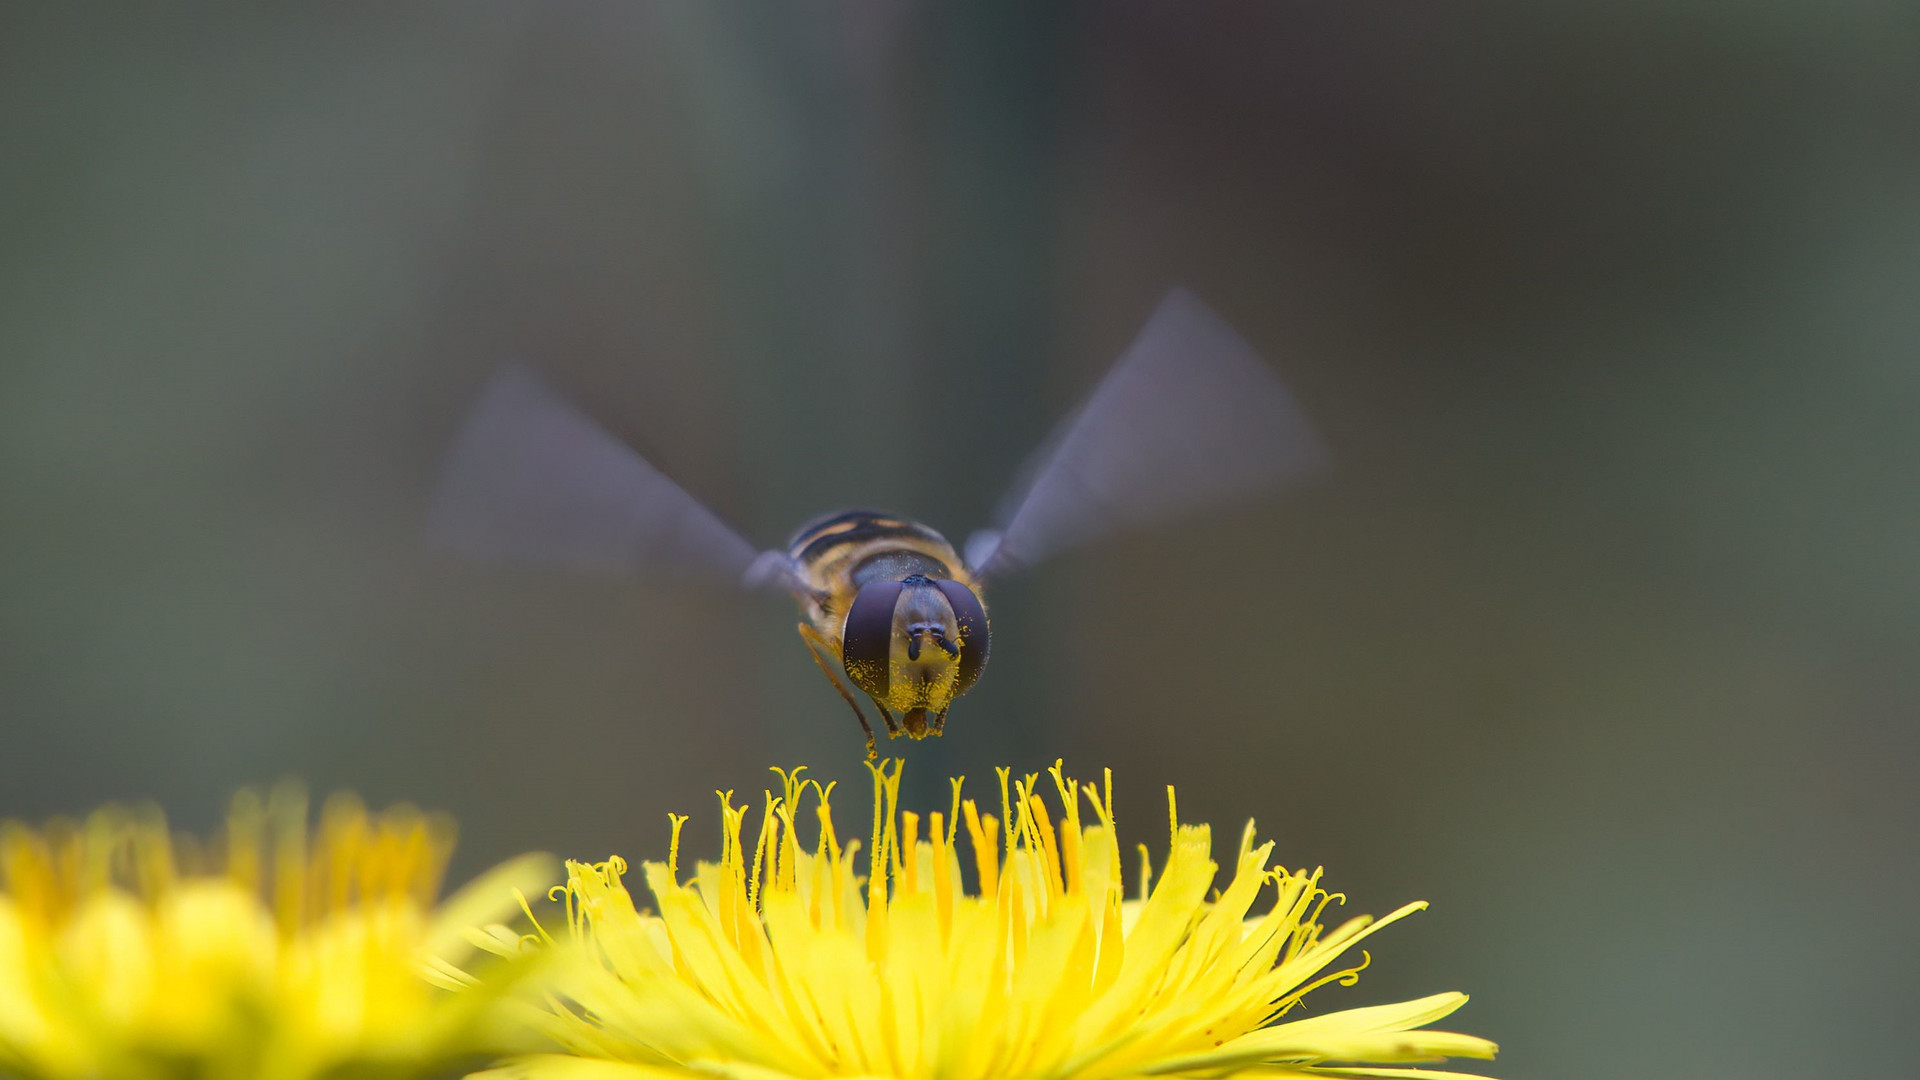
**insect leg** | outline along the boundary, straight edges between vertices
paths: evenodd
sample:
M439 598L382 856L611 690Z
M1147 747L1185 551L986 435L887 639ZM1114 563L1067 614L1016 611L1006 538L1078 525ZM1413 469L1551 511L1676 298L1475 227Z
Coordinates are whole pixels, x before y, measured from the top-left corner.
M902 733L900 725L894 716L883 703L869 694L869 698L879 711L886 723L891 738L897 737Z
M852 694L834 673L824 654L828 644L815 629L803 622L798 625L798 630L818 666L853 711L865 735L867 760L878 759L876 739L872 729Z
M945 718L947 713L947 709L941 709L934 715L931 726L931 732L935 737L939 736L943 733Z

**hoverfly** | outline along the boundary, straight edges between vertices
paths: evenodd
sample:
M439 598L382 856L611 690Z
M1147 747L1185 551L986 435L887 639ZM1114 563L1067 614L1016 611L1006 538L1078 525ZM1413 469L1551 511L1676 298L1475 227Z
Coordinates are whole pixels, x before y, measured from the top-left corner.
M874 731L848 682L876 707L890 737L940 736L951 701L975 685L990 655L990 630L982 584L1060 551L1113 533L1160 523L1305 478L1325 464L1321 446L1287 389L1236 333L1189 292L1170 292L1112 369L1031 458L1002 502L995 526L971 534L962 553L937 530L907 518L865 509L833 513L802 526L783 549L761 552L638 454L521 367L504 368L491 380L458 435L434 508L430 530L439 542L476 556L604 569L699 573L750 589L780 587L800 604L799 634L817 665L854 712L866 736L866 756L877 757Z

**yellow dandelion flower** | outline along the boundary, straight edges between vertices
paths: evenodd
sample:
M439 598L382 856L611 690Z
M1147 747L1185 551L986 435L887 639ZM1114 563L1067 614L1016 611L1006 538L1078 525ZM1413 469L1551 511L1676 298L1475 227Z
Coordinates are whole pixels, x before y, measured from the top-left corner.
M1455 1057L1492 1058L1493 1042L1426 1027L1465 1004L1463 993L1306 1016L1303 997L1328 983L1353 985L1368 959L1353 948L1373 932L1425 906L1414 902L1377 921L1361 915L1329 929L1320 919L1341 897L1320 887L1321 873L1270 866L1271 843L1255 844L1251 822L1239 842L1230 883L1217 892L1208 826L1180 824L1169 787L1170 851L1155 880L1142 845L1137 899L1126 898L1109 775L1099 788L1067 779L1056 764L1049 783L1000 773L1000 816L982 814L955 780L949 811L926 816L897 811L899 767L877 767L868 855L836 835L827 788L782 771L783 792L768 793L754 834L745 829L750 814L722 793L722 854L683 882L677 860L683 817L674 817L669 859L641 867L656 909L638 911L624 883L625 862L569 863L569 881L552 895L565 903L567 930L557 942L543 931L530 942L535 951L574 957L532 1016L564 1052L520 1057L489 1075L555 1080L720 1076L752 1080L823 1077L1080 1078L1256 1076L1434 1078L1460 1075L1403 1066ZM810 802L819 829L812 846L801 841L802 802Z
M325 1075L404 1078L439 1075L499 1046L487 1030L508 970L495 966L477 979L436 958L464 956L469 926L497 917L515 882L542 880L552 864L534 855L504 864L437 909L434 903L454 835L449 820L402 807L371 815L352 796L335 796L323 809L317 831L309 831L305 794L284 786L264 801L250 791L237 795L223 835L209 844L171 835L159 810L106 807L79 823L58 820L40 829L0 822L0 1076L79 1080L297 1080ZM481 991L450 993L436 983Z

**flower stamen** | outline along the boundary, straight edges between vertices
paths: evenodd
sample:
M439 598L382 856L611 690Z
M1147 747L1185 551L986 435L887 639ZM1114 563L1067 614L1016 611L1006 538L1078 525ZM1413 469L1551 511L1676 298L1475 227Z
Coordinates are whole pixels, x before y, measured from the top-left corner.
M922 816L899 808L900 762L874 764L865 876L856 876L858 839L840 846L830 813L831 788L779 769L780 791L766 793L751 859L742 841L747 810L720 793L721 855L683 884L677 858L684 817L673 816L667 863L645 866L658 913L634 909L617 863L569 864L568 911L580 941L545 1027L571 1055L601 1059L610 1078L634 1062L633 1080L712 1073L758 1080L852 1075L980 1080L998 1077L1224 1076L1244 1070L1420 1078L1421 1071L1373 1067L1452 1056L1491 1057L1493 1044L1468 1036L1416 1029L1459 1007L1463 994L1275 1024L1309 993L1333 984L1353 985L1370 962L1334 963L1367 936L1425 905L1408 905L1380 920L1353 919L1326 933L1318 919L1341 896L1320 887L1321 872L1269 866L1273 845L1242 831L1226 886L1216 891L1209 827L1180 824L1175 793L1168 789L1169 849L1157 876L1143 845L1137 900L1125 896L1110 771L1097 788L1050 768L1052 806L1032 775L999 768L1000 815L983 814L955 779L948 809ZM506 1075L574 1076L565 1056L533 1056L505 1067ZM800 800L811 789L820 832L809 854L795 830ZM969 893L961 874L963 825L977 886Z

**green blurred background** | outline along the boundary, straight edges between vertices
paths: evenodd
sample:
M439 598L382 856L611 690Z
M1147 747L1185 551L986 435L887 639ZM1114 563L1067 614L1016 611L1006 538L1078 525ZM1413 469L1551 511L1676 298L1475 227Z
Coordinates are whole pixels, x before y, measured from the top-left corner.
M793 637L789 608L678 584L462 566L418 544L422 512L447 441L480 382L502 361L528 360L763 544L818 510L878 503L964 536L1051 421L1093 383L1171 283L1190 285L1240 329L1295 389L1338 457L1317 489L1064 558L995 591L995 665L938 742L905 746L911 800L943 803L946 773L1113 766L1138 838L1159 836L1162 784L1178 783L1188 820L1259 821L1288 864L1323 864L1363 911L1425 896L1435 910L1390 932L1349 1005L1457 987L1476 996L1458 1025L1502 1042L1501 1076L1532 1077L1903 1075L1912 1069L1920 689L1920 18L1913 4L918 4L838 1L815 4L340 4L221 9L13 4L0 11L0 815L40 816L148 796L204 828L235 785L286 776L454 810L465 825L461 872L522 849L659 855L669 808L711 831L713 788L760 789L773 762L863 784L854 726Z

